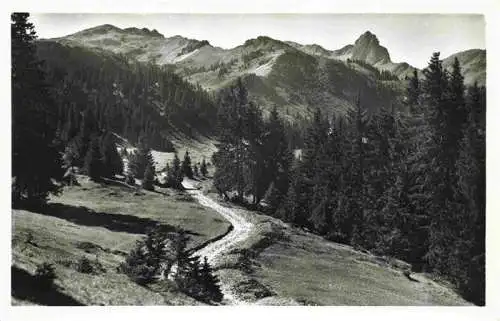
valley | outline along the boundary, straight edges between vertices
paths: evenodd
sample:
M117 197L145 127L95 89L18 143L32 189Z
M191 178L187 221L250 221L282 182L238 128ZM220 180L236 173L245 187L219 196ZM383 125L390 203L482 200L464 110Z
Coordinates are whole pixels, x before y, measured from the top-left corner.
M429 53L429 64L424 70L391 59L390 51L372 31L364 31L352 43L323 46L255 36L230 49L213 46L209 40L163 35L162 30L104 24L55 38L38 39L27 13L13 13L12 18L12 70L11 305L169 306L173 305L446 306L485 305L486 49L469 49L443 58L438 51Z

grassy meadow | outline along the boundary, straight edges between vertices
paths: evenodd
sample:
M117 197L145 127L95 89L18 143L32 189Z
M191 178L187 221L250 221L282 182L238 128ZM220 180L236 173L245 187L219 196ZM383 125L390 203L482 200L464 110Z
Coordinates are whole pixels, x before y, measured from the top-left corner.
M202 207L191 199L187 194L169 189L159 189L155 192L142 191L138 193L133 189L117 182L113 184L98 184L90 181L84 176L78 176L81 186L65 187L64 193L56 197L52 197L47 207L41 211L33 211L13 209L12 214L12 303L16 305L20 304L113 305L166 305L199 304L198 302L178 291L168 284L143 287L131 281L123 274L118 273L116 269L136 243L146 232L148 228L159 224L172 228L177 227L186 231L191 239L187 246L191 248L226 233L230 225L215 212ZM57 277L55 281L56 289L51 293L41 296L30 291L30 283L37 265L44 262L54 264ZM90 274L78 272L71 263L77 262L83 257L101 265L102 269L98 273Z

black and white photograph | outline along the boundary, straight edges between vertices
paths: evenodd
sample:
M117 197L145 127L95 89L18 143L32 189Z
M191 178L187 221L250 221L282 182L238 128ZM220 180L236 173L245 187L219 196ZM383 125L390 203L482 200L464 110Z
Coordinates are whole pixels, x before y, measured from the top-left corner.
M11 115L10 306L357 306L484 306L486 302L486 169L487 61L485 15L474 13L146 13L10 12L10 67Z

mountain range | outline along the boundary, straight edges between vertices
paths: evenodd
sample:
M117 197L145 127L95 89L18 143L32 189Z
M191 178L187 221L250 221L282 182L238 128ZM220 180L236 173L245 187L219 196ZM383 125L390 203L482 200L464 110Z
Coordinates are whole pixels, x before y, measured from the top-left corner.
M376 35L367 30L355 42L336 50L328 50L316 44L306 45L288 41L282 41L263 36L247 40L241 45L228 49L213 46L206 40L189 39L181 36L165 37L156 30L133 28L122 29L111 25L101 25L63 37L46 40L58 42L67 46L80 46L97 52L102 51L123 55L130 59L168 66L191 83L199 84L208 91L216 91L226 87L239 77L243 79L252 98L266 110L274 105L278 106L284 115L292 119L298 115L304 115L317 106L329 113L344 113L352 106L356 96L360 93L363 101L369 101L372 109L400 102L396 97L400 97L406 85L405 80L416 68L405 62L392 62L388 48L381 45ZM470 85L477 81L479 85L484 85L486 76L486 50L472 49L456 53L443 60L443 67L450 68L455 57L460 61L466 85Z

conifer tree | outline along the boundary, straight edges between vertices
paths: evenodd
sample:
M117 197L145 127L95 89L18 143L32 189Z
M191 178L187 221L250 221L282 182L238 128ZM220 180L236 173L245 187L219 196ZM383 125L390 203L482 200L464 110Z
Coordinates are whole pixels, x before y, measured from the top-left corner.
M177 154L178 153L174 153L174 158L172 162L172 165L167 173L167 185L172 188L179 189L181 189L182 186L183 174L180 160Z
M453 266L452 275L460 290L465 296L480 305L484 305L485 301L485 185L485 153L484 116L484 92L475 84L469 90L467 99L468 123L464 133L460 155L457 165L458 183L456 196L462 203L457 214L460 224L460 237L455 244L455 250L458 254Z
M33 24L28 21L29 13L12 13L11 18L11 49L12 67L11 71L12 79L12 196L13 205L25 200L35 203L43 203L50 193L58 194L61 188L53 182L61 180L64 173L62 169L62 146L58 145L56 136L57 124L55 105L45 79L45 74L42 69L42 63L37 59L35 42L36 34Z
M142 187L147 190L153 191L154 189L155 174L155 170L153 164L149 164L151 163L147 164L146 169L144 174L144 178L142 183Z
M199 177L199 170L197 165L195 164L193 168L193 176L195 177Z
M210 266L206 257L204 257L202 265L200 271L200 278L204 293L202 295L211 301L218 302L222 301L223 295L219 286L219 281L217 277L213 274L213 270Z
M430 264L437 271L441 273L447 273L450 269L451 258L449 249L453 247L455 229L453 227L453 217L449 210L455 211L456 203L454 197L454 187L456 182L455 167L458 155L457 126L461 127L461 123L450 123L453 118L452 113L457 112L450 96L448 75L442 68L442 63L439 59L439 53L434 53L427 69L424 70L425 79L423 85L424 100L429 110L429 122L432 132L428 148L428 159L433 165L433 169L429 172L429 176L427 189L432 195L427 209L431 216L429 232L430 242L427 257Z
M418 73L416 69L415 70L414 68L412 77L410 78L409 85L407 89L408 101L408 105L409 105L412 112L414 112L414 110L419 104L419 100L421 88L419 79L418 78Z
M138 179L142 179L146 170L147 166L154 166L154 160L151 151L145 138L142 136L140 140L136 151L129 156L129 171L134 177Z
M200 172L203 177L207 177L208 172L207 168L207 164L206 163L205 158L203 158L200 168Z
M288 192L288 198L292 197L295 199L288 199L287 202L292 212L290 213L293 218L293 222L301 226L310 227L310 214L314 204L311 200L320 198L319 195L315 198L314 195L314 186L319 182L317 173L323 171L319 168L322 166L319 161L321 151L324 147L328 138L328 131L329 125L322 115L320 110L316 109L313 120L307 130L305 140L302 160L298 165L295 171L295 177Z
M348 115L351 126L350 135L352 146L349 157L351 157L352 163L349 169L349 175L350 185L348 188L350 195L350 203L352 219L352 224L351 241L354 246L365 246L364 233L364 215L365 187L365 145L368 141L365 131L366 124L363 110L361 106L360 98L358 95L356 103L356 108Z
M123 161L117 150L116 145L114 141L113 135L108 131L102 138L101 146L103 169L103 176L106 177L111 178L115 175L123 173Z
M287 139L284 126L278 114L276 107L275 106L271 112L267 126L267 130L264 144L267 163L266 173L264 175L269 176L270 184L266 196L266 201L270 208L271 212L275 212L283 201L286 196L289 186L290 172L293 155L289 148L289 143Z
M247 184L249 175L245 175L246 169L245 167L249 165L250 146L248 138L248 134L251 132L246 124L247 120L247 113L249 106L247 92L240 78L237 83L221 93L219 99L219 105L217 125L218 129L218 151L213 155L213 159L216 169L214 176L214 185L221 194L225 194L231 191L236 191L236 201L243 201L244 194Z
M92 110L88 106L83 114L81 123L78 135L75 138L75 145L78 149L77 155L84 157L87 153L90 146L92 140L94 136L99 135L100 133L95 116ZM84 166L84 158L76 160L75 165L78 166Z
M193 177L193 171L191 165L191 159L189 153L190 152L186 150L182 164L182 173L187 177L192 179Z
M97 136L94 136L91 140L91 142L86 155L85 160L85 169L86 173L92 180L97 182L100 181L103 174L103 166L101 157L101 153L99 140Z

